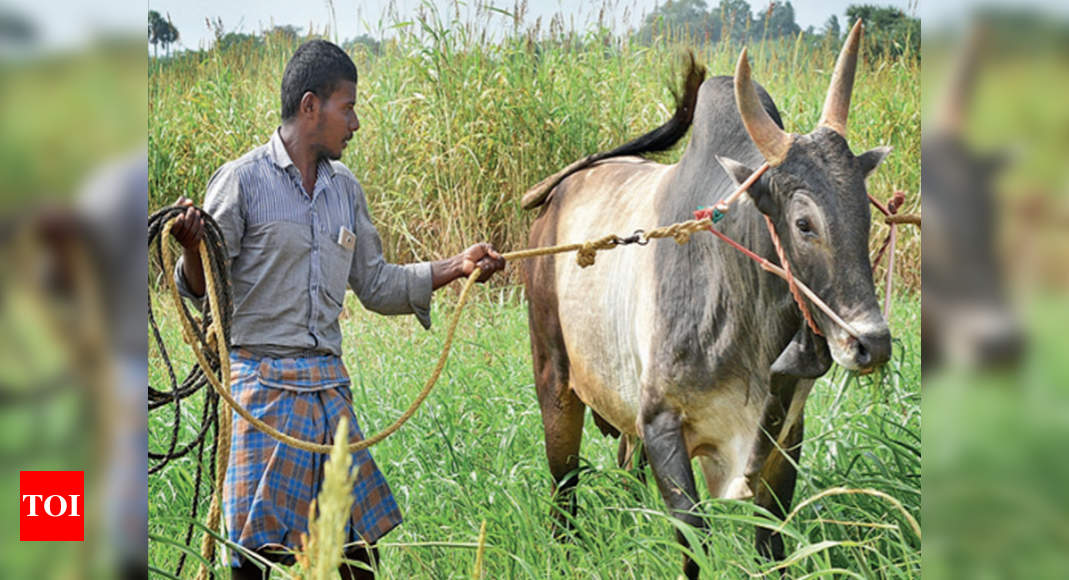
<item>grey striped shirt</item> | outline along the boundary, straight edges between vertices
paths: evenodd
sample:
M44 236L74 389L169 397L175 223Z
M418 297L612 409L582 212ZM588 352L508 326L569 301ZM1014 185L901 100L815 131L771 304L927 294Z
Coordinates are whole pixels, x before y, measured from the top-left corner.
M367 309L384 314L414 314L426 329L431 325L429 311L432 289L430 262L402 265L389 264L383 259L381 240L369 217L363 189L351 172L338 161L319 161L316 185L311 197L305 194L299 171L291 160L276 129L269 142L222 166L210 180L203 207L218 223L225 238L230 264L234 303L232 342L259 355L279 358L324 353L342 355L339 319L347 284ZM181 293L192 298L179 260L175 275ZM342 230L355 233L355 244L348 248L340 243Z

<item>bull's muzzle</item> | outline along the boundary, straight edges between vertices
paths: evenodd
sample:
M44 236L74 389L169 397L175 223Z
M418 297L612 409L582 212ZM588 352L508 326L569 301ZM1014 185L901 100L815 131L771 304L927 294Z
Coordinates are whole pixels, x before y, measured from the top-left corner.
M871 330L860 332L858 337L849 337L846 342L847 354L853 364L853 368L861 372L868 372L887 362L890 358L892 349L891 336L888 328L883 324Z

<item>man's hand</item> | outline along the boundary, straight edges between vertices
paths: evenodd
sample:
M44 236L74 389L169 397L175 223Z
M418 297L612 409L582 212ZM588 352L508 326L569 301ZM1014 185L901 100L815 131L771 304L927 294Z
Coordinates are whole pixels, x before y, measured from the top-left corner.
M486 281L496 272L504 269L505 259L487 243L479 243L450 258L431 263L432 281L432 288L436 290L441 287L459 278L467 278L477 267L481 269L481 273L477 281L481 283Z
M176 219L171 230L172 235L184 248L183 256L182 269L189 290L195 295L199 297L203 296L205 291L205 281L203 267L199 252L199 244L203 236L204 226L200 211L193 207L193 201L184 197L180 197L174 206L189 208Z
M464 277L470 276L476 267L481 268L481 273L477 281L481 283L487 281L494 273L504 269L505 265L505 259L487 243L479 243L468 248L460 254L462 272Z
M178 207L187 207L188 209L176 219L170 233L186 250L196 250L203 236L203 220L199 211L193 205L193 201L184 197L180 197L174 205Z

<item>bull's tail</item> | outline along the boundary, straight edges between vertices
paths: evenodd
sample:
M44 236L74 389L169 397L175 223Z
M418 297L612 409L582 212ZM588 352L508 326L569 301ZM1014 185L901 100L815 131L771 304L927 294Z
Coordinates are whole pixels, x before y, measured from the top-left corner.
M547 201L553 188L570 175L604 159L628 155L636 155L664 151L670 149L686 134L692 123L699 88L705 78L706 68L697 63L692 52L688 52L688 62L682 88L682 94L673 89L677 109L672 118L661 126L637 138L611 150L590 155L569 165L562 170L544 179L527 191L520 202L523 209L532 209L538 207Z

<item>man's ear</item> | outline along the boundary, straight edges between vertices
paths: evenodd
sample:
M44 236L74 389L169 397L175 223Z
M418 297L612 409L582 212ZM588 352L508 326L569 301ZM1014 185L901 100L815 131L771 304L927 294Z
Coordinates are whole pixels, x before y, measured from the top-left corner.
M766 186L763 178L753 183L747 191L747 195L752 199L759 210L768 215L773 215L775 208L771 193ZM715 156L718 162L735 184L739 186L751 176L754 170L730 158Z
M891 146L881 146L865 152L858 156L857 159L860 164L863 173L866 178L875 170L892 150Z
M299 107L299 111L302 113L314 113L320 105L317 95L311 91L306 91L302 96Z

